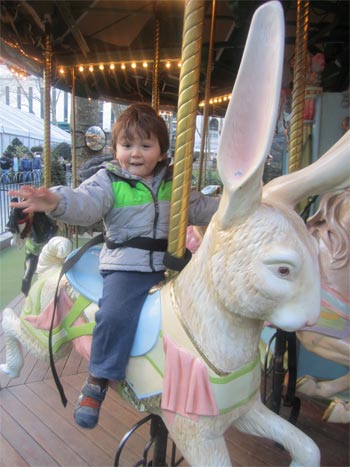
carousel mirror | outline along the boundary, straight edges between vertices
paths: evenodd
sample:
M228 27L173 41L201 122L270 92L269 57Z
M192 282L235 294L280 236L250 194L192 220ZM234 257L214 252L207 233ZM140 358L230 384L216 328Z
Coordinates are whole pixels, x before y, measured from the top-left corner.
M93 126L88 128L84 135L85 141L86 146L93 151L100 151L106 144L106 135L104 131L98 126Z

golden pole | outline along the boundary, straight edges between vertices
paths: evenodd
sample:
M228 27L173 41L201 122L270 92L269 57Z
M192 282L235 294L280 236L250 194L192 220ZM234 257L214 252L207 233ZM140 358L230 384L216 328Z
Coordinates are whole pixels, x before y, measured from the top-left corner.
M155 7L156 20L155 29L155 47L154 56L153 69L152 92L152 106L158 114L160 105L159 88L159 64L160 56L159 52L160 46L160 23L158 15L157 8Z
M209 99L210 95L211 75L212 66L213 48L214 38L215 22L216 0L212 0L212 8L211 25L209 46L206 79L204 106L203 121L202 126L201 145L198 170L197 190L200 191L202 184L202 176L203 168L204 152L206 140L208 126L209 114ZM205 165L205 171L206 169L206 163Z
M71 108L71 121L72 143L72 186L73 188L77 187L77 169L76 146L76 87L75 70L73 66L72 71L72 85ZM75 240L75 247L78 248L78 227L74 225L73 229L72 234Z
M185 252L187 224L188 218L188 210L192 173L192 165L195 125L196 114L198 105L198 95L201 57L202 37L204 14L204 0L186 0L185 6L182 51L178 106L176 139L174 163L174 173L170 217L170 226L168 244L168 253L178 258L182 258Z
M50 109L51 105L50 98L51 85L52 63L52 47L50 33L50 25L48 20L45 24L45 47L44 70L44 74L43 78L44 84L44 143L43 147L44 171L44 186L48 188L51 183L50 156L51 138L50 129Z
M76 106L75 73L74 66L72 69L72 85L71 108L71 121L72 143L72 185L74 189L77 185L77 171L76 148Z
M297 14L296 37L296 46L294 72L293 81L292 104L292 113L290 133L290 140L289 159L288 172L293 172L300 169L303 140L303 120L305 95L306 66L308 31L309 9L309 0L297 0Z

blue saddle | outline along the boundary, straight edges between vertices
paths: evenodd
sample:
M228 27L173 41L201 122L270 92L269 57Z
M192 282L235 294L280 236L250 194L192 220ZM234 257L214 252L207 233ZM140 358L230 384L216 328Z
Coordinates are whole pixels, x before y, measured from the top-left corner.
M103 282L102 277L99 272L99 255L101 251L101 246L93 246L86 251L82 256L65 274L70 285L79 293L93 302L97 304L102 295ZM143 355L153 348L157 341L159 335L161 324L161 303L159 291L148 295L140 315L137 329L130 356L138 356ZM73 250L66 260L67 260L76 254L78 250Z

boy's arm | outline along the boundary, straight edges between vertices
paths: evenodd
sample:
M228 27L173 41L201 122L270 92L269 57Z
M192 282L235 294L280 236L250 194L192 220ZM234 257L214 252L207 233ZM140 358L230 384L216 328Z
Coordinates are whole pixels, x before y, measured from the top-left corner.
M191 191L190 196L189 212L189 216L188 225L194 225L203 226L208 225L213 215L217 211L220 200L220 197L211 197L205 196L201 193L196 191Z
M73 225L90 226L101 220L114 204L114 193L110 179L105 171L101 170L84 182L78 187L74 189L64 186L55 187L50 189L58 196L59 201L55 210L50 212L49 216L54 219L62 221Z

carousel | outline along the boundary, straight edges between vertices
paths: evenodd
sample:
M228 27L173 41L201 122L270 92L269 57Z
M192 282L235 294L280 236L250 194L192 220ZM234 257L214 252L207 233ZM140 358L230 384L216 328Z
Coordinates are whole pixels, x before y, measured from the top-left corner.
M73 186L77 186L76 97L109 98L121 103L148 102L158 111L172 108L177 118L169 234L165 257L166 281L151 290L141 314L127 369L126 380L109 392L96 429L85 431L73 424L73 407L87 370L95 315L102 288L98 267L101 237L97 232L87 244L77 249L74 235L44 238L42 251L31 268L29 287L2 311L1 407L3 419L1 437L3 465L227 466L238 465L349 466L349 310L350 144L348 131L316 158L310 147L317 96L322 93L321 71L316 60L311 64L308 48L309 21L314 2L296 0L291 104L291 120L285 129L282 87L291 14L289 2L246 2L233 27L233 14L239 6L226 2L187 0L183 2L89 2L4 2L2 20L6 25L1 56L5 63L21 65L30 73L43 73L45 106L44 185L50 188L50 90L53 85L72 93L72 140ZM217 167L223 187L218 209L205 231L188 225L190 189L203 190L205 182L208 121L211 114L225 116L217 156ZM264 177L277 128L285 130L289 150L283 172L267 181ZM204 116L197 185L191 188L195 123L199 108ZM94 156L105 144L97 124L85 133L86 144ZM234 54L233 28L247 26L242 50ZM119 37L113 46L101 12ZM16 32L30 17L30 37ZM167 62L178 65L175 71L162 71ZM16 238L25 225L24 221L13 234ZM133 51L127 44L128 33L132 37ZM176 46L181 29L181 50ZM97 75L87 71L100 67ZM137 27L144 35L136 36Z

